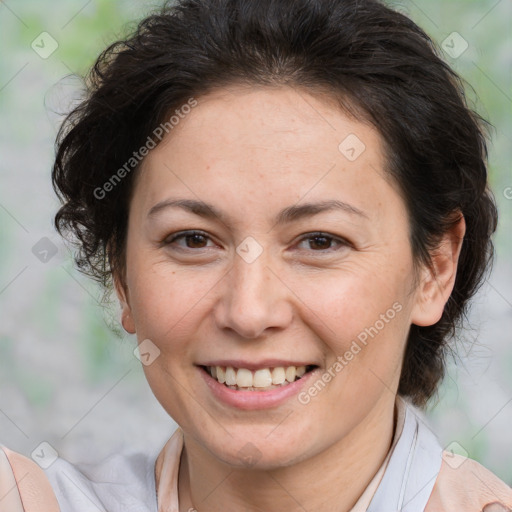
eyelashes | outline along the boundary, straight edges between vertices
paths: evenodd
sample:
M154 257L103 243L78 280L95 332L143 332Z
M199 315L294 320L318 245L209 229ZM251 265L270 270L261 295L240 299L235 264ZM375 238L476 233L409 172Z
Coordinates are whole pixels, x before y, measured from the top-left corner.
M309 244L306 251L314 253L331 253L340 249L352 246L347 240L324 232L312 232L301 235L297 243L298 244L305 242ZM207 233L196 230L189 230L176 233L165 239L162 245L167 247L179 249L180 251L197 252L206 249L213 246L188 247L188 244L199 245L213 240ZM329 247L317 249L311 247L315 245L329 245ZM181 245L176 245L176 242L182 240L185 242L185 246ZM337 244L337 248L331 248L332 244Z
M186 231L182 232L172 235L171 234L171 238L166 238L163 245L167 246L171 245L177 240L182 239L187 240L193 237L196 237L196 242L198 237L201 237L205 239L211 239L207 234L200 231Z
M315 232L313 233L309 233L302 237L299 241L305 241L316 240L318 243L318 240L326 240L331 242L329 243L337 243L339 247L345 247L350 246L348 242L342 238L336 237L327 233L319 232ZM309 248L315 252L328 252L326 251L318 250ZM329 248L331 251L332 253L332 248Z

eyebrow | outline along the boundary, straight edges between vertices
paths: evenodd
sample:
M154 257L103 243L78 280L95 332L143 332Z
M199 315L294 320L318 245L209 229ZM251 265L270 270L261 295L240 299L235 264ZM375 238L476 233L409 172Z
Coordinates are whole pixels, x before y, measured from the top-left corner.
M305 203L301 205L295 205L284 208L274 219L275 225L280 225L297 221L303 218L313 216L324 212L336 210L345 212L351 215L369 219L367 214L354 206L339 200L327 200L322 202L310 203ZM148 217L154 217L163 210L172 207L178 207L204 218L218 220L226 224L228 223L227 216L211 204L201 201L189 199L167 199L158 203L151 208L148 213Z

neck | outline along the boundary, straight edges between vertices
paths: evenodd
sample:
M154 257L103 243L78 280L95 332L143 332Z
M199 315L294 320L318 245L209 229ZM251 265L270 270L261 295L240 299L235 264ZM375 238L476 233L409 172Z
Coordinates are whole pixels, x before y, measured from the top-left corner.
M315 510L319 512L350 511L364 491L386 458L392 442L396 417L392 401L376 407L351 433L324 451L290 466L269 470L247 469L234 469L215 458L192 439L184 434L184 445L179 472L179 490L180 512L192 510L214 512L229 512L243 510L249 512L263 511L270 512L286 510L293 511Z

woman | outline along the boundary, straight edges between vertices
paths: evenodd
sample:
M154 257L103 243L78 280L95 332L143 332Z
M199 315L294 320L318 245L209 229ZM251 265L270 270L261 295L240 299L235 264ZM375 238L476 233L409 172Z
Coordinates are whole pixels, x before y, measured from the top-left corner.
M78 268L118 294L124 330L137 336L143 369L155 396L179 427L156 458L115 456L94 467L77 467L60 458L44 471L6 447L0 459L13 487L27 510L40 510L177 511L301 510L328 511L510 511L512 491L504 482L474 461L445 451L418 414L435 392L443 375L445 349L489 266L498 213L487 185L486 147L479 117L466 107L458 76L437 56L428 37L411 20L375 1L183 0L142 21L134 35L105 49L90 74L88 98L66 119L59 136L52 182L63 203L54 220L60 233L71 232L78 246Z

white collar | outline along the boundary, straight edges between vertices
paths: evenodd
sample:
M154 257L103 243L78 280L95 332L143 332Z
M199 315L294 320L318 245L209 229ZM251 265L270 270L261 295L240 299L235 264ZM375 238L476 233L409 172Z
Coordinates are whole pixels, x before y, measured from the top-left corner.
M385 510L407 512L416 512L425 508L440 470L442 461L442 449L437 439L421 417L418 409L398 395L395 403L397 414L397 422L391 447L383 463L355 505L350 512L381 512ZM179 512L178 491L178 480L179 466L183 445L183 432L178 428L163 448L163 462L159 476L158 499L158 512Z

